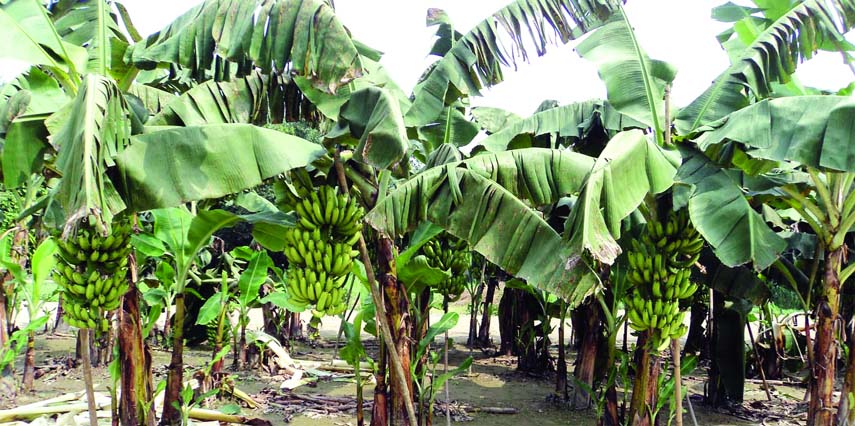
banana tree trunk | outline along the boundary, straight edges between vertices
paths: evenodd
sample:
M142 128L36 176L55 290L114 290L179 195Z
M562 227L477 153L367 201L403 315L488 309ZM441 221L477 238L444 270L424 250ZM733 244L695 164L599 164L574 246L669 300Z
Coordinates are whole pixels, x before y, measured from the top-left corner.
M706 333L704 329L704 324L708 316L708 309L707 305L702 298L697 297L691 306L690 323L689 330L684 349L685 353L700 353L700 358L705 360L708 356L708 346L706 343Z
M558 357L556 370L556 395L558 396L564 401L568 400L567 387L567 368L565 348L565 328L564 307L562 303L562 314L560 320L558 334Z
M171 361L169 367L164 404L160 424L166 426L181 425L181 412L179 408L182 403L180 396L183 384L183 336L185 307L184 304L184 294L178 293L175 298L175 323L173 329L173 344Z
M837 426L850 426L855 425L855 407L850 405L850 399L849 395L855 392L855 329L849 334L849 354L846 373L843 387L841 393L837 414ZM855 398L855 393L852 397Z
M653 424L653 419L650 418L648 408L652 409L654 406L650 403L655 402L659 369L658 366L658 359L653 355L648 347L649 332L643 332L639 338L638 343L638 347L640 351L640 359L637 365L635 380L633 386L629 415L632 425L637 426L649 426Z
M31 393L34 389L35 363L35 332L31 330L28 332L27 345L22 384L24 390Z
M600 319L600 307L596 300L589 300L584 306L580 308L584 315L585 320L584 329L579 331L582 333L581 348L580 346L575 372L574 373L578 381L586 384L589 388L593 389L595 374L596 362L601 335L602 323ZM577 409L587 409L591 403L591 395L583 388L577 387L574 398L574 407Z
M482 317L480 326L478 332L478 345L483 348L489 347L491 343L490 335L491 315L492 306L495 295L495 291L499 284L499 278L494 276L489 278L487 281L487 289L482 306Z
M409 314L409 301L404 287L397 279L394 248L392 240L386 237L380 237L378 243L378 257L379 269L378 281L385 294L385 313L392 332L394 341L386 344L387 351L396 351L402 364L402 368L405 373L403 381L408 386L408 393L399 388L400 378L395 377L395 369L390 370L391 400L391 424L397 425L414 426L410 424L407 414L407 404L412 403L406 400L405 395L413 395L413 387L412 378L409 373L411 360L410 352L411 318Z
M381 338L379 349L379 356L375 378L376 383L374 391L373 407L372 411L371 426L388 426L388 391L386 383L387 358L385 352L385 345Z
M484 303L479 303L484 289L483 275L482 280L478 286L474 295L470 303L470 319L469 330L467 340L467 346L472 349L475 346L478 335L478 307Z
M14 295L15 290L14 277L8 270L2 277L2 288L0 288L0 320L0 347L4 347L8 342L12 325L8 323L11 309L10 300L11 296ZM11 260L25 267L26 263L26 258L27 228L18 223L18 229L15 234L13 239L12 250L10 254ZM11 372L11 365L7 365L2 374L6 374Z
M118 348L120 365L122 366L120 379L121 397L119 403L119 417L121 426L134 426L139 425L154 426L155 422L154 404L149 403L152 399L152 386L151 355L143 339L139 307L139 294L135 284L136 280L136 263L132 256L130 264L131 283L128 290L124 296L119 318Z
M836 358L836 341L834 333L834 324L838 316L840 286L839 273L843 260L844 248L840 247L830 252L826 258L822 294L816 303L817 321L817 336L815 345L813 369L811 379L811 396L808 413L808 426L831 426L835 419L832 397L835 376Z

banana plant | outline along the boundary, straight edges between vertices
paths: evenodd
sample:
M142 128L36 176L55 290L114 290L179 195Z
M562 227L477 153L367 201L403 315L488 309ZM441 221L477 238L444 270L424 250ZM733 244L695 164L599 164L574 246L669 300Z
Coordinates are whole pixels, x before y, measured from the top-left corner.
M840 287L851 274L852 267L844 268L845 238L855 224L855 198L852 183L855 178L855 169L847 159L855 155L847 141L851 138L848 122L855 117L855 106L848 97L826 96L794 96L760 102L732 113L724 120L707 126L697 140L699 148L708 150L714 146L728 145L741 147L750 158L794 165L808 174L811 179L806 182L784 183L775 188L777 197L796 211L799 219L808 225L816 236L825 261L817 307L817 339L815 345L809 416L809 424L825 425L834 422L834 416L822 408L834 404L831 393L835 367L836 349L831 325L837 316ZM851 421L848 396L840 400L840 421ZM799 110L799 119L783 122ZM846 391L851 392L851 379Z
M23 389L29 392L34 389L35 367L35 331L45 325L50 317L49 312L44 311L44 304L56 297L57 287L49 278L56 261L54 254L57 250L57 244L50 238L43 240L35 250L30 261L31 270L28 274L10 255L12 248L10 235L0 239L0 265L12 275L27 307L28 323L26 327L18 332L21 336L26 336L26 351L22 384ZM3 354L4 359L19 352L19 348L4 347ZM13 337L10 341L23 339Z
M265 250L257 251L240 250L236 249L233 256L237 259L241 259L247 262L245 269L241 272L237 282L238 288L237 299L238 311L238 322L240 329L238 344L240 354L239 359L241 367L245 367L247 362L246 347L246 328L249 322L249 315L250 309L256 307L259 300L259 291L262 285L270 279L269 270L273 265L273 261Z

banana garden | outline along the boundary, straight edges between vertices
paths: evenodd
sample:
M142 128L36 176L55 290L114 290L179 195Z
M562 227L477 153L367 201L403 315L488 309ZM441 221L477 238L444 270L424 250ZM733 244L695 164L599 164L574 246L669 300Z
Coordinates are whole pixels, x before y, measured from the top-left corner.
M759 424L855 425L855 300L848 254L855 222L855 83L834 91L811 88L794 76L798 67L821 52L834 52L855 72L848 34L855 24L855 0L760 0L716 6L710 15L730 28L717 37L730 62L698 97L682 106L671 101L671 87L681 81L674 66L647 55L620 0L514 0L461 33L441 9L428 9L426 25L436 31L431 63L408 94L381 64L384 54L353 37L329 0L203 0L154 34L141 35L123 2L103 0L0 0L0 57L26 66L0 88L0 424L170 425L209 424L429 425L434 424L748 425ZM528 117L471 102L533 55L555 55L565 43L598 71L606 97L562 105L546 100Z

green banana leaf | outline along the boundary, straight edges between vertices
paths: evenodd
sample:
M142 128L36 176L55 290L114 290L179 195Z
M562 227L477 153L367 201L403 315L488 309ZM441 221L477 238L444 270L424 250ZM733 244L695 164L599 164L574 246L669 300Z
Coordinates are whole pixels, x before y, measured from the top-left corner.
M611 265L622 251L616 239L620 238L621 221L637 209L647 195L660 193L672 187L681 157L676 150L662 148L639 130L630 130L619 133L611 139L596 161L579 198L565 224L565 235L570 241L570 248L577 253L588 252L598 261Z
M356 159L379 169L383 169L392 165L400 160L406 154L409 144L398 103L391 93L382 88L376 87L367 87L353 93L341 108L337 126L328 133L327 137L331 139L337 139L339 143L356 146L354 154Z
M50 19L47 11L41 3L35 0L15 0L0 2L0 44L3 48L0 58L19 60L31 65L45 65L64 72L77 73L85 68L88 57L85 49L62 40Z
M241 220L239 216L223 210L202 210L194 216L184 207L169 208L153 210L152 215L154 219L154 235L162 241L172 255L175 266L174 273L177 294L182 293L186 282L187 274L200 250L208 245L212 235L219 229L231 226ZM161 264L169 265L165 262Z
M443 144L449 144L459 147L469 144L479 132L478 125L467 119L460 108L452 107L446 107L436 122L418 128L417 131L420 140L423 144L428 155Z
M569 138L572 143L584 138L598 125L608 132L617 132L633 128L646 128L647 126L625 115L619 113L607 102L599 100L591 100L556 107L542 111L524 119L515 119L487 118L486 124L496 129L499 123L508 123L492 134L478 143L476 149L481 146L490 152L500 152L506 150L513 140L515 147L526 146L531 146L530 138L546 134L553 134L563 138ZM529 137L529 142L515 142L522 137ZM481 108L475 108L472 113L477 117ZM499 112L491 112L492 116Z
M254 0L206 0L175 20L170 25L129 48L126 59L141 69L151 69L162 63L180 65L195 75L202 75L223 59L244 67L250 64L261 69L266 74L277 72L292 72L310 79L314 87L333 94L336 88L361 74L361 66L357 49L346 29L335 15L333 9L321 0Z
M517 191L538 195L541 200L567 188L545 179L540 180L532 175L539 174L541 178L554 171L531 167L531 175L515 174L507 170L514 169L513 156L521 156L525 150L507 152L505 163L481 160L477 157L460 163L436 167L421 173L400 185L373 209L365 218L368 224L391 236L399 236L413 229L424 220L428 220L455 236L469 242L472 248L509 273L525 279L539 288L566 297L571 295L578 278L574 269L568 268L568 262L573 254L559 236L543 219L540 213L531 209L500 184L482 176L489 175L500 177L504 184ZM551 166L570 166L570 161L555 160ZM537 184L549 186L535 190L527 186ZM541 150L560 155L560 151ZM570 179L560 181L567 187ZM497 167L505 165L504 171Z
M442 144L429 155L426 162L426 169L445 164L458 162L463 160L463 155L457 147L451 144Z
M266 105L267 95L267 80L260 72L256 71L246 76L234 79L226 82L208 81L193 88L173 99L162 108L160 112L151 118L146 124L150 126L196 126L208 124L239 123L256 123Z
M28 181L30 176L41 171L44 161L45 155L51 148L48 142L48 132L44 125L44 121L47 116L42 114L19 117L11 122L6 131L5 140L2 149L3 156L1 160L3 173L3 181L6 188L16 188L24 186Z
M515 67L518 61L527 61L531 52L541 57L546 51L547 44L563 44L578 38L603 24L617 7L615 2L607 0L515 0L476 25L461 37L449 48L433 49L435 53L445 52L420 80L414 89L412 106L406 113L405 120L408 126L422 126L434 122L448 104L461 97L478 95L481 88L492 86L503 81L502 67ZM438 9L430 9L427 19L429 25L448 22Z
M216 125L170 128L134 136L132 144L116 157L121 191L123 197L131 211L142 211L157 208L177 206L190 201L220 197L259 185L264 181L294 168L304 167L325 153L324 149L320 146L291 135L246 124L214 124Z
M852 143L852 137L855 132L855 102L850 97L838 96L795 96L776 99L767 99L735 112L717 122L697 129L702 133L697 139L698 147L705 151L713 146L729 142L737 142L746 146L746 154L755 158L779 161L794 161L806 166L852 172L855 168L855 147Z
M178 97L175 94L147 85L137 83L133 83L130 87L127 93L136 97L139 98L148 111L154 114L158 114L172 101Z
M633 30L625 14L621 12L615 14L614 18L583 41L577 48L578 53L584 58L593 62L597 67L601 78L606 84L609 103L619 112L652 128L657 140L661 144L666 121L664 114L664 87L673 80L677 70L670 65L661 61L651 60L639 45Z
M246 268L241 274L238 283L239 293L238 300L243 307L249 307L254 301L258 299L261 286L268 278L268 269L273 266L273 261L265 250L254 252Z
M789 10L778 12L779 16L746 46L731 58L731 66L718 76L710 87L677 114L675 125L678 132L685 135L690 134L702 126L716 121L735 111L745 107L754 99L769 97L773 82L787 83L795 71L797 64L812 57L824 42L833 40L845 43L842 35L855 26L855 0L807 0L793 3Z
M483 106L471 108L470 112L475 123L479 125L481 129L492 135L501 131L522 119L519 115L503 109L494 107L486 107Z
M49 114L55 112L72 99L60 87L56 79L37 67L32 67L25 72L6 84L0 92L0 102L4 103L4 107L0 107L0 111L10 111L5 108L5 103L13 101L12 97L19 92L26 92L28 96L23 109L18 115L26 115ZM0 134L3 130L3 122L0 120ZM4 112L2 120L7 118Z
M85 48L89 56L86 71L111 76L120 82L132 68L124 62L123 56L130 43L120 28L116 15L112 13L110 5L106 0L89 0L77 2L61 1L50 4L51 17L57 32L66 42Z
M688 204L691 221L698 231L712 247L716 255L726 266L734 267L751 262L755 270L763 270L772 264L781 252L787 248L787 243L768 226L758 212L754 211L746 199L741 188L726 171L708 160L702 153L684 148L683 155L685 160L678 173L676 180L691 187Z
M113 158L130 144L131 130L131 114L129 106L116 83L112 79L88 73L84 79L70 109L57 133L53 135L52 142L58 149L56 167L62 175L56 196L66 213L65 233L78 221L91 214L107 228L113 216L127 206L109 179L104 179L107 169L114 165Z
M302 76L296 76L292 79L305 97L325 116L336 121L340 114L342 105L350 98L351 94L367 87L381 87L392 95L397 101L402 112L408 110L411 104L410 99L396 83L388 72L379 62L365 56L361 56L361 61L363 68L363 75L345 85L340 86L334 94L320 90L312 86L312 81Z

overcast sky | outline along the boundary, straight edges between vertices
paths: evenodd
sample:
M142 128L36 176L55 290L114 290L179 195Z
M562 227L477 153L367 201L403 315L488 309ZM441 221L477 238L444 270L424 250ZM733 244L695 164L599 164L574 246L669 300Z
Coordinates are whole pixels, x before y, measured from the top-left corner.
M432 45L434 29L424 27L427 8L440 8L447 12L458 31L465 32L510 0L420 0L412 1L390 0L335 0L337 14L356 38L385 53L382 62L401 87L408 93L431 60L426 54ZM625 7L641 45L652 58L664 60L676 66L678 70L672 94L676 105L685 105L701 93L728 64L727 56L714 37L729 26L710 19L711 8L727 0L629 0ZM575 42L565 46L551 47L544 57L532 58L530 64L522 64L517 71L506 70L506 81L485 93L482 98L473 100L474 104L502 107L522 115L529 115L544 99L554 99L563 104L598 97L605 97L605 89L592 65L581 59L573 49ZM200 0L123 0L139 31L144 35L157 31ZM804 84L826 89L838 89L853 81L853 75L843 63L839 55L821 53L818 57L799 67L798 76ZM13 67L0 63L0 71L7 71Z

